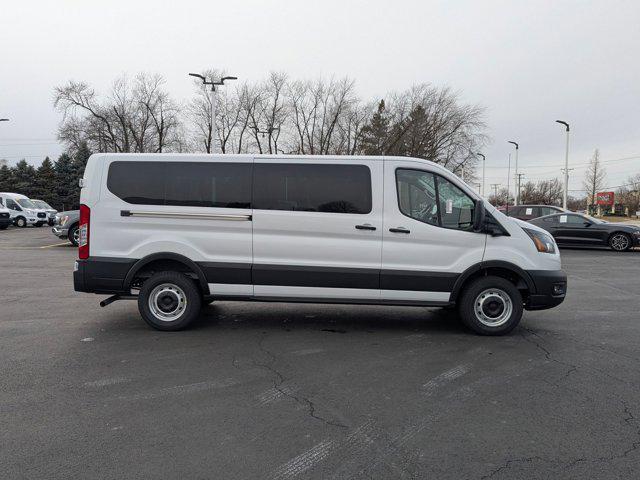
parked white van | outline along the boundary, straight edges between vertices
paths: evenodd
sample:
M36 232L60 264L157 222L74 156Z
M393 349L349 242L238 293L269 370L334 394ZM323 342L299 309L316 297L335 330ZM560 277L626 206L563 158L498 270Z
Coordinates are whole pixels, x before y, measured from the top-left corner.
M0 200L7 209L9 209L11 218L14 224L19 227L25 227L29 225L34 225L41 226L47 221L45 212L40 210L31 202L27 196L15 193L0 192Z
M100 303L104 306L118 299L137 299L140 313L148 324L159 330L176 330L186 327L198 314L202 304L216 299L291 302L312 302L457 307L463 322L477 333L495 335L507 333L518 324L524 310L552 308L564 301L567 285L556 243L546 231L503 215L448 170L430 161L400 157L128 154L96 154L89 159L82 182L80 216L79 260L74 264L75 291L114 295Z

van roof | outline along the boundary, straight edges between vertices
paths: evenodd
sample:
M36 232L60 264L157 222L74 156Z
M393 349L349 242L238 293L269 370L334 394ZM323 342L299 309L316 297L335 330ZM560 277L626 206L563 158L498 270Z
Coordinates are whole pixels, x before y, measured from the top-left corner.
M20 194L8 192L0 192L0 195L4 196L17 198L22 199L30 199L27 196Z
M91 156L110 158L114 157L120 160L157 160L161 158L169 161L170 157L183 158L194 158L199 160L203 160L207 159L217 161L225 160L231 157L240 158L270 158L293 159L323 160L334 159L340 160L341 159L347 160L360 159L370 161L414 161L426 164L439 169L451 172L441 165L429 160L414 157L394 156L351 155L320 155L276 154L212 154L196 153L194 154L186 153L99 153Z

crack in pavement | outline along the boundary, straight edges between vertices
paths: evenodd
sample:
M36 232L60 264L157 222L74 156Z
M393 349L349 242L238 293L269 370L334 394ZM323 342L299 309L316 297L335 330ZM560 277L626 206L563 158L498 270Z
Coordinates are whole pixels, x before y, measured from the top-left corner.
M307 397L295 395L292 390L281 387L286 381L284 375L273 366L277 358L272 352L265 348L263 344L265 338L264 334L258 342L258 348L272 360L268 363L260 363L253 360L252 363L256 366L267 370L276 376L273 381L273 388L283 395L293 400L297 403L307 407L307 411L309 416L328 425L344 429L349 429L347 425L324 418L316 413L316 407L314 402Z
M507 460L503 465L487 474L482 476L480 480L485 480L490 478L504 470L510 469L512 465L518 463L530 463L537 460L545 460L541 457L537 456L533 456L531 457L519 458Z

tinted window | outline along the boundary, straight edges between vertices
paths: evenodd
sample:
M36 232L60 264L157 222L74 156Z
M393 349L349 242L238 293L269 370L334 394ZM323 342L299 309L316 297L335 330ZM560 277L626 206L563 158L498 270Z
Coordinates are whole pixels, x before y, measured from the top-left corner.
M514 217L520 215L521 209L521 207L517 207L513 206L514 207L509 207L508 212L506 210L505 213L509 216Z
M371 212L372 207L371 190L371 177L369 168L363 165L273 164L254 164L254 177L253 200L255 209L365 214Z
M175 162L114 162L110 165L107 186L111 192L126 202L133 204L187 206L237 208L251 208L251 164L243 163Z
M583 217L578 215L560 215L559 220L560 218L560 223L566 223L576 225L578 224L583 225L588 220Z
M425 223L452 229L471 230L473 222L473 214L475 206L474 201L458 187L442 177L424 171L404 169L397 169L396 175L399 209L405 215Z
M550 207L540 207L541 215L542 216L549 215L555 213L559 212L558 211L557 209Z
M13 210L18 210L19 208L18 204L13 200L11 199L6 199L6 207Z

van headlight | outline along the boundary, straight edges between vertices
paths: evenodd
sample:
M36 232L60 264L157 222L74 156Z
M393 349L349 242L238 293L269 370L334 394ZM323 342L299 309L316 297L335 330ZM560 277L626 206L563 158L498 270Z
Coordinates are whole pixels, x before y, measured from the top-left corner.
M556 253L556 245L551 235L541 232L526 228L522 229L527 233L534 243L538 251L544 253L548 253L552 254Z

